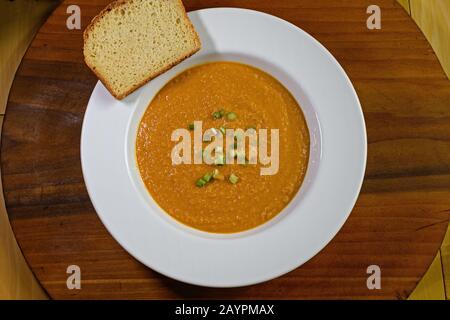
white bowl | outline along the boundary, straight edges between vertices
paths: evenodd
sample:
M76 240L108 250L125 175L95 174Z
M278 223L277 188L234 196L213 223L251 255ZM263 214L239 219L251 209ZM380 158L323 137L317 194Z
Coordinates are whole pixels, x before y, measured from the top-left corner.
M250 10L230 8L215 8L188 13L202 41L201 51L152 81L123 100L115 100L99 81L96 86L89 101L84 120L81 141L81 159L84 177L91 200L100 218L113 237L135 258L149 267L169 277L192 284L214 287L232 287L249 285L273 279L300 266L320 251L335 235L347 219L357 199L364 176L367 150L366 131L361 107L354 89L343 69L327 50L312 37L297 27L277 17ZM221 60L239 61L262 69L280 80L299 102L307 121L311 138L310 160L305 180L297 195L285 210L274 219L260 227L250 231L229 235L212 234L189 228L179 223L161 210L148 193L139 175L135 158L135 146L136 132L140 119L149 103L162 86L180 72L200 63Z

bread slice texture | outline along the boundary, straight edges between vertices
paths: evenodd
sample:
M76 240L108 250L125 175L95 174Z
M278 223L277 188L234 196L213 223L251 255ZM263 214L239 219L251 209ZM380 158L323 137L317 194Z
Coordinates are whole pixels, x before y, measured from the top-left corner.
M86 63L115 98L122 99L149 81L182 61L197 52L201 47L200 39L188 17L181 0L120 0L112 3L100 12L91 22L84 32L84 47L83 52Z

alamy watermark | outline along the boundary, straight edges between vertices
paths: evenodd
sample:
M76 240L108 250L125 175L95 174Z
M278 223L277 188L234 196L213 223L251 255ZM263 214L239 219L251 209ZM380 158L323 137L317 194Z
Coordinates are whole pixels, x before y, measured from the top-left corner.
M279 129L270 129L270 138L268 129L262 129L256 130L255 128L239 129L222 129L211 128L203 132L202 121L195 121L193 124L193 144L190 130L182 128L174 130L171 135L171 140L178 143L173 148L171 153L172 165L191 164L200 164L204 163L209 165L240 164L261 164L260 175L275 175L279 169ZM205 142L209 143L204 149L203 145ZM270 144L270 155L268 151Z
M367 279L366 283L367 287L370 291L375 289L380 290L381 288L381 268L377 265L371 265L367 267L366 273L370 275Z
M69 290L77 289L77 290L81 289L81 270L79 266L77 265L69 265L66 270L66 274L70 274L68 277L66 281L66 285Z
M77 29L75 30L80 30L81 28L81 10L79 6L77 5L69 5L66 10L66 13L71 15L66 19L66 25L67 29L72 30Z
M366 22L366 25L369 30L373 30L377 29L377 30L381 29L381 10L379 6L377 5L369 5L365 13L370 14Z

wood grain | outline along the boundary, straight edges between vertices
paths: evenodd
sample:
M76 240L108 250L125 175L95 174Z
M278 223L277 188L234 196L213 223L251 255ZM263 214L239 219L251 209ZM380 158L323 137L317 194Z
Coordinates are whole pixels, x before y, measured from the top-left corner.
M79 155L80 132L85 108L96 80L83 63L81 49L81 31L70 31L65 28L66 4L59 7L41 29L22 62L11 92L3 131L1 161L7 208L14 231L27 260L38 278L53 298L341 298L404 299L409 295L430 265L438 250L448 224L450 204L450 84L429 44L413 21L395 0L378 0L383 12L383 30L369 31L366 27L366 9L371 0L289 0L207 1L193 0L184 2L189 10L212 6L243 6L274 14L299 26L322 42L337 58L349 75L360 97L367 124L369 147L367 171L361 195L348 221L332 242L309 262L287 275L266 283L250 287L222 290L190 286L166 278L145 267L128 255L107 232L95 214L83 183ZM82 271L82 290L66 289L66 269L69 264L78 264ZM373 264L380 265L382 272L382 290L368 290L366 286L366 268ZM81 6L83 27L108 1L70 1Z
M413 17L416 22L432 45L439 59L450 79L450 66L447 60L450 53L449 43L450 31L449 19L444 18L450 15L450 1L435 0L429 1L421 0L417 1L413 0L398 0L411 15L411 9L414 9ZM450 297L450 287L445 283L450 281L450 261L441 257L448 257L450 250L450 234L447 230L447 235L434 261L425 275L411 295L410 299L424 300L425 299L444 299Z
M3 191L0 184L0 299L43 299L47 298L45 293L35 278L28 266L19 248L8 220L3 198ZM0 130L3 122L3 114L0 117Z
M8 95L16 70L30 42L45 18L55 6L55 1L46 0L42 1L0 1L0 23L2 31L0 35L0 111L2 124ZM0 299L45 299L47 296L35 278L25 261L17 243L8 220L3 198L3 193L0 186ZM20 15L20 19L16 18Z

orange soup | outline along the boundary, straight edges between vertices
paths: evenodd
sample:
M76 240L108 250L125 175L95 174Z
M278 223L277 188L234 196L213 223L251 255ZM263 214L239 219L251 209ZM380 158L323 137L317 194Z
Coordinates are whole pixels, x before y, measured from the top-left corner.
M154 200L164 211L178 221L188 226L204 231L216 233L232 233L244 231L262 225L280 213L292 199L300 188L306 173L309 157L310 140L308 128L303 114L299 105L287 89L273 77L258 69L247 65L231 62L214 62L197 66L187 70L175 77L162 88L149 105L138 127L136 145L136 158L142 180ZM251 164L246 157L245 163L218 161L217 153L214 164L173 164L172 159L173 149L177 142L173 141L172 134L176 129L185 128L193 138L194 121L202 121L203 130L213 128L215 133L223 132L227 129L254 129L256 133L264 129L277 129L279 137L279 165L276 174L268 175L261 175L261 168L268 166L261 163ZM205 147L210 142L202 142Z

